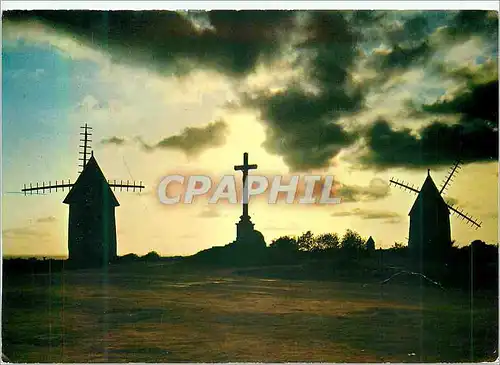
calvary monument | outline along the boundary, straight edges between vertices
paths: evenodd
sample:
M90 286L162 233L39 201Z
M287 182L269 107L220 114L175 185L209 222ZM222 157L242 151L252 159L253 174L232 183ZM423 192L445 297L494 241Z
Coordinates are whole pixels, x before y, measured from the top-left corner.
M267 247L262 233L254 229L254 223L252 223L249 213L248 214L249 199L247 181L248 173L250 170L257 169L257 164L248 164L248 153L244 153L243 165L238 165L234 166L234 171L242 171L243 175L242 179L243 183L243 211L239 222L235 224L237 225L236 240L230 245L237 247L255 248L257 249Z

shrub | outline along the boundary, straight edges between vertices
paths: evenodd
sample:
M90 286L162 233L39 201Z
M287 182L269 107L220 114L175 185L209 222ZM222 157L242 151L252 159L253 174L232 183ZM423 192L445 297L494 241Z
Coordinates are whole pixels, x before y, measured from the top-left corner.
M143 256L141 258L147 261L157 261L161 259L161 257L156 251L152 251Z

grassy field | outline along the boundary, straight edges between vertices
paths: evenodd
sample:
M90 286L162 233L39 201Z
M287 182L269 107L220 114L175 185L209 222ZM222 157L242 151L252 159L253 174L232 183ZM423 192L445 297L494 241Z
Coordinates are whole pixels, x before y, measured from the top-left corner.
M274 362L291 361L364 362L446 362L495 360L498 342L498 314L496 297L476 295L473 301L465 292L391 282L382 286L376 282L367 283L270 279L238 274L231 269L190 271L175 263L139 263L114 267L107 273L97 270L79 270L37 275L4 275L2 320L3 352L14 362L218 362L239 361Z

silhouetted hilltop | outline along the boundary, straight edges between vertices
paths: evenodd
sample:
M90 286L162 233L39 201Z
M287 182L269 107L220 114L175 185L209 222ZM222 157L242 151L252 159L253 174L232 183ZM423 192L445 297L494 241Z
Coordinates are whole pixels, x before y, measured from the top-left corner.
M244 246L230 243L230 244L223 246L216 246L199 252L191 256L184 258L183 262L194 265L198 265L222 267L227 267L251 265L266 265L270 263L269 256L270 258L269 251L266 247L260 247Z

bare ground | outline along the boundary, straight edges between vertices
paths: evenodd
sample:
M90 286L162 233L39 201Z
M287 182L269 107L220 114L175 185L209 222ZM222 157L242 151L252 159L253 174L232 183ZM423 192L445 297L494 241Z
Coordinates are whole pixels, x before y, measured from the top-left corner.
M472 300L467 293L430 287L409 286L396 283L382 286L376 283L356 283L266 279L237 275L231 270L193 271L177 270L174 264L139 264L114 269L107 273L97 270L69 271L47 275L4 276L2 321L3 351L13 362L277 362L291 361L314 362L446 362L495 360L498 341L498 312L496 298L477 296Z

